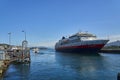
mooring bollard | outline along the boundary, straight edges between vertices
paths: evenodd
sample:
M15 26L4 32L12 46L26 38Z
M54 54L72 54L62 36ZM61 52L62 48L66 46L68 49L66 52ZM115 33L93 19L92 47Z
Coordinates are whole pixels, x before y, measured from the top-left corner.
M118 73L117 78L117 80L120 80L120 73Z

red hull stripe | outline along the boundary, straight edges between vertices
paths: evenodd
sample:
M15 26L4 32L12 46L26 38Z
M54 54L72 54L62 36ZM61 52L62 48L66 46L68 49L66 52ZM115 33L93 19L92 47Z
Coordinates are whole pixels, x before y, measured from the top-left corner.
M100 49L106 44L96 44L92 45L86 45L74 46L67 46L56 48L59 49L69 49L67 48L71 49L75 48L73 49L78 48L100 48Z

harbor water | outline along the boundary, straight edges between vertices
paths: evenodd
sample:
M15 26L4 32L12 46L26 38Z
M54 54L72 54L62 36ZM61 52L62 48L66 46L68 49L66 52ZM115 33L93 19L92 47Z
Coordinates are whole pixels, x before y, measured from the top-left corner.
M31 63L29 64L12 64L9 66L2 79L5 80L117 80L117 75L120 71L120 54L108 54L102 53L99 55L82 55L78 54L66 53L57 52L53 49L47 49L43 50L39 50L41 51L38 53L33 53L32 50L30 54L31 56Z

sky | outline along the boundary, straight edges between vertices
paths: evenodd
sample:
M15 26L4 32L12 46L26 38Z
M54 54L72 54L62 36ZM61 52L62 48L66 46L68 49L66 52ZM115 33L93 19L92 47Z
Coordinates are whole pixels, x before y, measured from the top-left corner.
M55 43L63 36L68 36L80 31L87 31L91 33L96 35L99 38L109 38L110 40L111 41L120 39L120 0L0 0L0 43L9 43L9 37L8 33L11 32L11 44L16 45L21 45L22 41L25 39L24 36L24 32L22 32L23 29L26 33L26 37L29 44L29 46L39 46L54 47Z

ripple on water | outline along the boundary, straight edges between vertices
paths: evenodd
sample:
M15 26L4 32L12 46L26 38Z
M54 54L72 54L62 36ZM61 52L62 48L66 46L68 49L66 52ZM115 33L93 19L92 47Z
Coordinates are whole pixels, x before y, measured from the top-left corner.
M118 53L117 55L113 54L101 54L96 56L92 55L86 55L63 53L56 52L53 50L41 50L41 52L37 54L31 52L31 61L30 65L26 65L22 64L16 65L14 64L10 65L3 79L6 80L116 80L117 76L117 74L120 70L120 56Z

